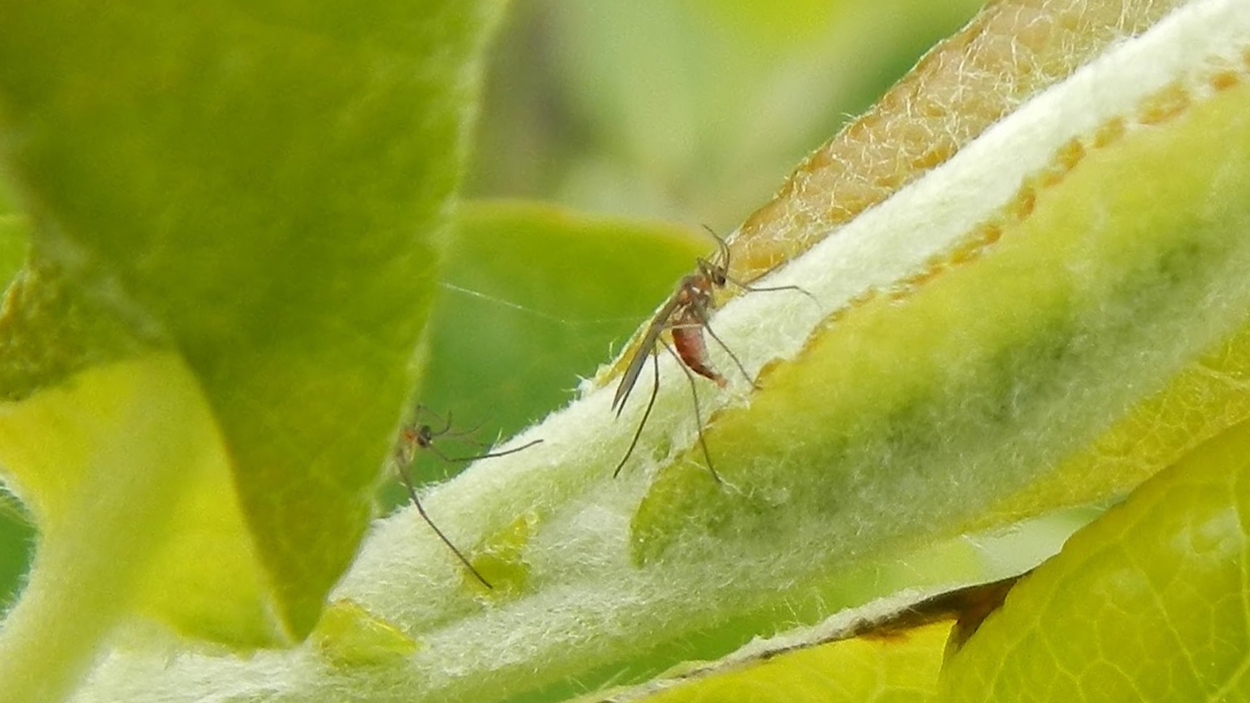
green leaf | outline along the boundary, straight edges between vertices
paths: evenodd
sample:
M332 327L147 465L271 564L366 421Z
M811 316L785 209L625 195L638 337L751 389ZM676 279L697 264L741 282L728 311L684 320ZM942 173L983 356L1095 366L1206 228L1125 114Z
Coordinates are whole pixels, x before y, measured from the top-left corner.
M247 646L278 638L230 483L223 451L195 381L178 358L168 354L97 366L75 375L73 385L45 389L18 403L9 403L0 417L0 462L24 468L22 487L40 528L40 546L20 602L7 614L2 638L5 681L16 682L0 691L5 700L55 700L71 687L96 643L126 611L155 615L181 629Z
M413 388L409 364L430 305L448 200L459 180L480 50L499 5L491 2L355 3L349 6L211 2L188 7L149 0L88 8L71 2L18 3L0 8L0 121L5 169L34 228L34 262L4 320L5 463L15 488L40 522L42 542L27 594L10 620L2 646L36 647L37 609L56 606L38 587L59 581L110 587L89 599L99 610L78 637L81 653L128 607L161 618L189 633L252 646L259 631L279 640L305 636L316 622L325 594L351 561L371 515L373 492L403 403ZM224 627L187 620L178 587L193 576L218 586L223 601L250 604L253 615ZM98 393L145 398L132 412L164 412L145 420L91 416ZM114 559L77 554L98 542L117 548L129 533L139 546ZM69 684L77 665L66 647L63 675L47 675L48 696ZM197 462L225 467L201 484ZM76 465L43 460L79 452ZM168 398L149 395L169 382Z
M390 625L374 618L366 611L349 600L341 600L329 604L311 638L325 660L344 667L375 665L400 660L416 651L417 644Z
M29 254L30 244L29 222L26 217L17 213L5 212L0 208L0 280L11 281L26 260Z
M942 671L942 701L1039 700L1092 701L1142 701L1243 700L1250 692L1245 663L1250 643L1250 617L1245 606L1250 569L1250 524L1250 424L1242 424L1193 452L1189 457L1144 484L1124 503L1072 538L1059 555L1015 587L1001 610L991 616Z
M23 577L29 571L33 550L33 543L36 533L29 515L19 499L0 486L0 601L7 610L17 598L24 581Z

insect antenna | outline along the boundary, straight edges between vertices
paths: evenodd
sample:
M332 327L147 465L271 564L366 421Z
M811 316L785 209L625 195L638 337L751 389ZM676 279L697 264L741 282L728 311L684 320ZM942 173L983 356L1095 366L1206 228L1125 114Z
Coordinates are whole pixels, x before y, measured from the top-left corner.
M702 227L717 241L718 247L717 257L718 261L709 265L718 269L717 274L726 281L744 290L751 292L759 292L794 291L803 294L819 306L819 300L808 291L797 285L771 286L753 286L754 282L767 276L788 262L784 260L770 267L754 278L747 281L742 281L729 275L730 257L731 250L726 240L706 225Z
M730 249L726 240L722 237L710 226L705 224L701 226L716 240L718 246L717 257L721 262L719 265L727 269L729 264L730 253Z

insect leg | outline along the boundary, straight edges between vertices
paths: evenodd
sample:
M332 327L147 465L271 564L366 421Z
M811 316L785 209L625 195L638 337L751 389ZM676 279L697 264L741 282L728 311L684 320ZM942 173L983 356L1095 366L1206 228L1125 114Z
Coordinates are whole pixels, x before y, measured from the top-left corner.
M450 430L452 426L452 414L449 410L444 422L444 418L423 405L417 404L414 416L414 423L420 418L423 413L437 421L443 422L444 426L441 430L435 431L431 429L431 435L435 437L441 436L447 434Z
M490 458L495 458L505 456L516 453L536 445L542 443L543 439L536 439L522 446L511 449L498 452L489 452L477 455L467 457L451 458L446 457L440 453L439 456L450 462L460 462L473 461Z
M483 577L464 555L438 527L433 521L425 510L420 501L406 469L398 466L398 472L419 514L440 539L455 555L472 575L487 588L493 590L493 586Z
M743 364L732 350L713 330L707 317L706 310L700 307L692 308L699 319L700 325L724 350L735 364L745 379L757 390L760 388L746 370Z
M674 350L664 341L660 340L664 346L678 361L678 366L682 369L686 376L691 388L693 405L696 418L698 438L709 470L716 482L723 485L723 481L714 467L704 436L701 412L697 395L697 387L694 377L681 360ZM657 371L657 386L658 384L658 369Z
M767 270L763 273L749 281L740 281L726 274L725 279L736 286L748 292L766 292L795 291L809 298L819 309L820 305L819 300L810 292L799 286L795 285L773 286L753 286L754 281L759 280L769 274L785 262L784 261L779 264Z
M613 473L614 478L618 476L626 462L631 455L637 444L654 405L658 392L659 382L658 359L658 354L653 350L652 354L654 371L653 384L653 388L647 405L642 418L638 425L627 451L616 467Z
M460 430L453 432L445 430L437 434L440 436L457 437L463 437L474 433L481 429L485 422L486 421L482 421L473 427L466 430ZM450 419L450 411L448 416Z

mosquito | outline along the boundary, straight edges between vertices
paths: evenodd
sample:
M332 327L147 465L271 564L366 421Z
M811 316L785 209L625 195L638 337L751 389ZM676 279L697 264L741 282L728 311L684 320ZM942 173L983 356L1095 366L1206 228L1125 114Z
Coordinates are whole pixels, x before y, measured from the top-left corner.
M489 452L466 457L450 457L442 452L434 443L440 437L457 437L466 438L476 431L476 427L466 431L453 432L450 411L442 428L436 431L431 424L418 422L423 413L439 421L439 417L423 406L418 405L414 420L401 429L393 459L398 473L408 492L413 504L421 517L474 577L489 590L494 588L434 522L422 506L408 471L418 451L427 450L442 460L449 463L467 462L510 455L541 443L541 439L532 441L522 446L499 452ZM475 444L473 440L465 440Z
M679 361L679 365L690 384L700 446L710 472L718 484L723 482L712 461L703 433L703 422L693 372L713 381L721 388L728 386L728 380L714 368L708 355L704 330L722 347L741 373L753 386L758 387L739 359L709 325L714 292L730 283L748 292L760 292L794 290L816 301L808 291L793 285L766 287L752 286L753 281L770 273L772 269L749 282L738 281L729 275L730 249L726 241L710 229L705 228L717 241L718 251L711 261L700 257L696 259L697 271L682 278L674 292L651 320L619 383L611 407L619 418L649 356L653 361L653 388L646 408L626 452L614 470L613 477L618 476L636 447L656 400L659 386L658 350L661 345ZM672 346L663 337L665 331L670 334Z

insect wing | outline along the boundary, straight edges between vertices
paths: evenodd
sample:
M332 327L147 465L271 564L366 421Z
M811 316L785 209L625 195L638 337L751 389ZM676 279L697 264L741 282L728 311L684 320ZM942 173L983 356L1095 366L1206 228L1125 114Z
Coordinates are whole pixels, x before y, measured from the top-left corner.
M637 347L628 367L622 377L615 394L611 408L619 415L637 380L644 365L653 352L663 328L662 319L658 315L651 325L646 335Z
M647 332L635 349L634 355L621 379L614 397L611 408L619 415L638 378L647 359L654 351L662 333L674 312L681 303L675 293L654 316L649 325Z

